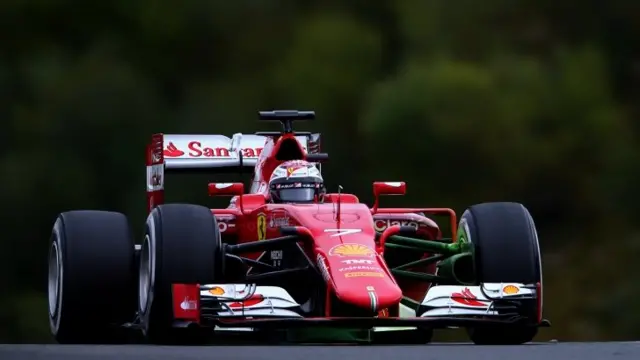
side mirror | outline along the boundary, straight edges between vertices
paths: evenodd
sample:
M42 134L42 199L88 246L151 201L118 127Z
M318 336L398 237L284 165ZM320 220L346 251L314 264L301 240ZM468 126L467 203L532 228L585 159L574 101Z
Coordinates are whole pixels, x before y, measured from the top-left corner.
M238 196L244 194L244 183L208 183L208 192L209 196Z
M373 191L375 196L377 197L381 195L406 195L406 182L373 182Z
M406 195L406 182L373 182L373 191L375 199L374 205L372 209L372 213L376 213L379 206L379 197L382 195Z

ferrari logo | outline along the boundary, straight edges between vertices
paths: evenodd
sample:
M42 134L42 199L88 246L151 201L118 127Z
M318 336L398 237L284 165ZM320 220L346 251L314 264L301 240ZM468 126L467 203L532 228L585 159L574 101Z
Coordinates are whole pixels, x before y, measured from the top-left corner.
M287 167L287 178L291 177L295 171L296 171L300 169L304 169L305 167L301 165L291 165L293 166Z
M264 213L262 213L258 215L257 220L257 224L258 240L262 240L266 239L266 227L267 223L266 216Z

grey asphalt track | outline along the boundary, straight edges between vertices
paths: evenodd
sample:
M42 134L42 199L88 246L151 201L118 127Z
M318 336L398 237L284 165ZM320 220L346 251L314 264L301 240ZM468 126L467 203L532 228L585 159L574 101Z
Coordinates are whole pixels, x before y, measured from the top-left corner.
M0 345L0 360L29 360L33 359L52 360L191 360L199 359L216 360L360 360L429 360L452 359L487 360L509 359L528 360L606 360L610 359L621 360L640 360L640 342L611 342L609 343L546 343L517 346L478 346L463 344L433 344L422 346L353 346L345 345L323 346L234 346L182 347L168 347L129 345L117 346L75 346L53 345Z

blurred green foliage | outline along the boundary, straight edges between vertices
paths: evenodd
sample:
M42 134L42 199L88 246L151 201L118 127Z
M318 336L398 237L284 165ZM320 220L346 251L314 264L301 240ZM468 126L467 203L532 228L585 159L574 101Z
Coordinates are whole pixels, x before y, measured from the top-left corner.
M135 1L7 0L0 2L0 115L3 120L0 159L0 200L5 209L0 257L0 341L48 342L45 291L47 241L56 213L81 207L125 211L136 225L145 217L144 146L152 132L230 133L263 130L255 120L258 109L292 108L317 110L319 119L302 127L324 133L324 149L333 156L324 171L329 188L339 185L369 201L371 180L407 180L410 194L393 205L450 206L458 210L480 201L520 200L531 210L539 228L543 250L546 313L555 326L542 332L539 339L582 340L638 339L640 333L638 269L634 265L640 255L640 233L636 222L640 153L637 98L640 94L640 5L637 1L465 0L340 1L334 0ZM167 179L170 199L207 203L205 181Z

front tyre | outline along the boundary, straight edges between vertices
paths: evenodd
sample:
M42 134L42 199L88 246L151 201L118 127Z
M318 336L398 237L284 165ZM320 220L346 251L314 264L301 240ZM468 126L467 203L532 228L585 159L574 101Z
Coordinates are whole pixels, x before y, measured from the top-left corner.
M476 279L477 284L486 283L505 283L542 284L542 271L538 238L535 225L529 212L522 204L507 202L485 203L472 206L464 212L461 218L458 231L458 240L462 237L473 245ZM529 324L500 327L480 327L467 329L470 338L475 344L490 345L515 345L532 341L537 333L537 325L538 304L536 300L522 302L520 313L531 320Z
M119 326L133 320L135 315L135 295L134 244L127 217L121 213L102 211L71 211L60 214L55 222L50 241L48 272L48 291L49 321L51 333L58 343L69 344L89 343L102 344L126 342L126 332Z
M167 204L156 207L147 218L145 235L140 254L138 302L138 312L142 323L143 333L149 342L157 344L197 344L207 341L207 333L199 330L173 328L172 284L210 284L218 282L222 275L221 238L216 220L210 209L199 205L183 204Z

